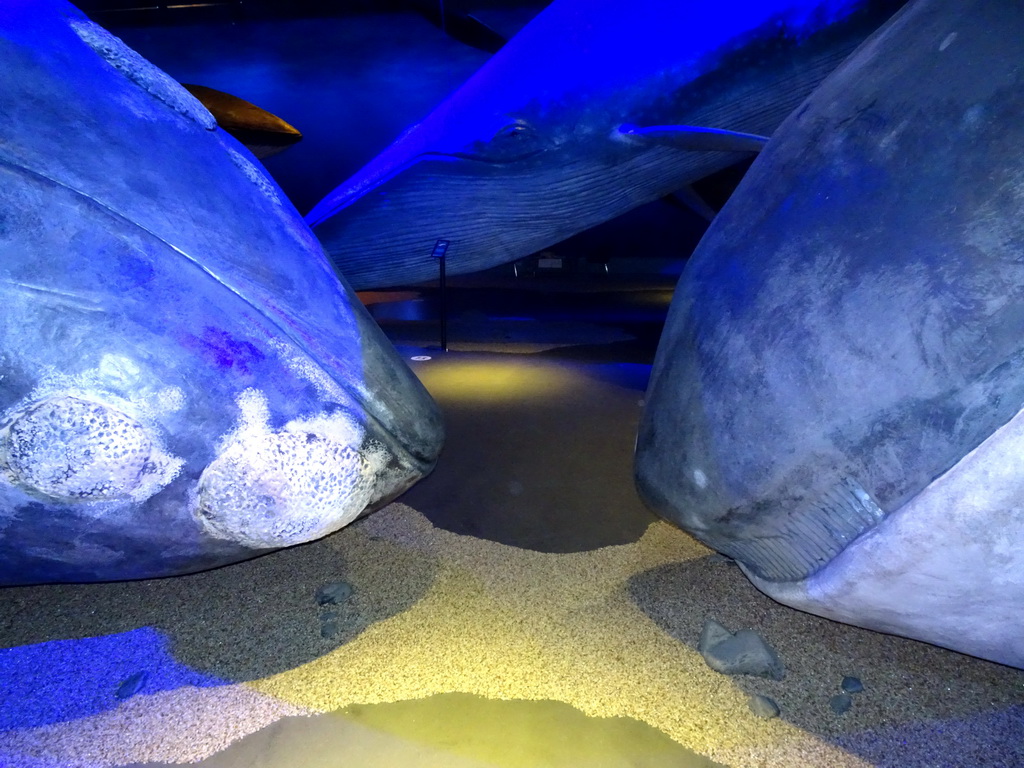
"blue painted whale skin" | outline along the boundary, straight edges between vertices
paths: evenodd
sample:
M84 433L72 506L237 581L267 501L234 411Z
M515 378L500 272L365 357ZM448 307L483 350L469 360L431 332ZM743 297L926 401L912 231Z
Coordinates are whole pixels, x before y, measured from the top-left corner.
M247 151L217 126L211 115L184 89L69 5L58 0L8 0L0 6L0 62L5 73L0 106L0 584L128 579L172 575L217 566L325 535L400 492L433 467L443 436L437 407L332 269L312 233Z
M639 491L653 508L706 543L738 560L759 589L784 603L841 621L914 638L1024 668L1024 535L1022 451L1024 447L1024 159L1024 5L960 0L916 0L862 46L782 125L706 235L681 277L657 355L638 438L635 468Z
M520 258L676 190L749 155L849 52L903 3L850 0L780 0L776 2L647 0L625 4L618 0L555 0L441 105L315 206L306 217L336 267L359 289L432 279L438 269L429 256L436 239L448 239L447 268L450 273L473 272Z

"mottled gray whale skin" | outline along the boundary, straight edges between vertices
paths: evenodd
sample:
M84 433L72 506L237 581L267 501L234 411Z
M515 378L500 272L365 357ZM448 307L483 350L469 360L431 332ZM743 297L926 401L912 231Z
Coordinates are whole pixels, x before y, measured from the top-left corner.
M435 279L438 265L430 257L436 239L448 240L447 272L453 274L477 271L519 259L687 185L758 150L785 117L862 41L903 3L898 0L776 0L758 3L741 0L680 2L676 0L555 0L441 105L316 205L306 217L334 264L358 290Z
M1018 3L917 0L871 38L782 125L706 235L680 279L654 364L637 443L635 471L639 490L650 506L709 545L737 559L759 587L782 602L848 622L917 638L1017 666L1024 666L1024 547L1021 410L1024 405L1024 153L1024 6Z
M65 2L55 0L8 0L0 6L0 63L5 74L0 106L0 584L127 579L173 575L224 564L323 536L401 492L433 467L443 436L438 409L345 285L337 279L312 233L261 167L184 89Z

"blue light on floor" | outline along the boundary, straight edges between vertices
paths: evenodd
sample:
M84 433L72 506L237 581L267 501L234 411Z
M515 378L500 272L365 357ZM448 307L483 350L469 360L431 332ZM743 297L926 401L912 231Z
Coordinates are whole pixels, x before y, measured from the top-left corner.
M150 694L189 686L206 687L222 685L228 682L198 672L177 662L171 654L169 637L152 627L143 628L106 636L54 641L31 645L0 649L0 678L4 692L4 701L0 709L0 731L33 727L91 716L114 708L131 695ZM141 673L141 684L133 694L131 683L122 689L122 683Z

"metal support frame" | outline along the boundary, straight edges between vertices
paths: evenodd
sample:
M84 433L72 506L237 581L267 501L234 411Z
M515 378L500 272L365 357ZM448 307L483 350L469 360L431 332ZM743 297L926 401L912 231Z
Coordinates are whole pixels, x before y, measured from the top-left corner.
M451 242L444 239L437 239L431 256L437 259L439 263L440 314L441 348L444 352L448 352L447 327L447 298L446 275L446 253Z

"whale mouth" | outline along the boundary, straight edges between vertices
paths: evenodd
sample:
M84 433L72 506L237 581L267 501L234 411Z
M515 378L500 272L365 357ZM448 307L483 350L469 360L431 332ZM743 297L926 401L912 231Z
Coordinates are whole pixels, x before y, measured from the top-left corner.
M546 148L538 148L511 155L489 157L480 153L458 151L454 152L425 152L418 156L414 162L426 160L457 161L464 161L489 166L499 167L512 165L527 160L532 159L548 151Z
M739 562L755 575L768 582L790 582L808 578L824 568L853 542L884 519L886 514L866 491L853 478L846 478L811 501L797 505L780 515L756 515L763 521L751 528L744 527L740 538L733 529L729 534L720 534L712 528L702 531L691 529L691 533L709 546Z
M452 152L430 151L423 152L392 168L355 183L337 198L329 196L316 205L304 218L307 224L312 228L319 226L340 212L348 208L367 196L379 190L393 180L424 162L432 161L446 163L469 163L484 167L502 168L540 156L548 150L539 148L515 156L490 158L473 152Z

